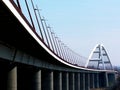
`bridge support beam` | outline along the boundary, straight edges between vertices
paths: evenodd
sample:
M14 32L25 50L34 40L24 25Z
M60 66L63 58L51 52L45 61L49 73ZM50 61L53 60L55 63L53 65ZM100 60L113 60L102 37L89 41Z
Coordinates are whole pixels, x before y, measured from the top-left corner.
M90 90L90 73L88 73L88 90Z
M8 73L8 81L7 90L17 90L17 67L14 67L11 69L10 70Z
M75 90L80 90L80 73L75 73Z
M93 82L92 88L95 88L95 81L94 83L95 79L94 81L95 77L93 72L92 76L93 80L92 78L92 84Z
M109 73L105 72L104 75L105 80L104 78L105 82L104 86L105 84L105 87L109 87L112 86L115 81L115 74L113 73Z
M80 73L80 90L85 90L85 73Z
M39 84L40 86L40 71L37 71L39 70L34 67L22 65L19 66L18 64L18 71L17 69L18 73L17 78L18 86L17 84L18 90L41 90L37 88L40 88Z
M56 71L54 73L54 90L62 90L62 72Z
M99 73L95 74L97 75L96 78L97 76L96 80L97 78L97 88L99 88Z
M69 73L69 90L74 90L75 88L75 74L73 73Z
M62 75L62 90L69 90L69 73L67 72L63 72Z
M106 72L103 72L99 74L99 78L100 82L99 80L100 86L101 87L108 87L109 85L108 80L108 76Z
M105 79L106 87L109 87L108 76L108 75L105 71Z
M94 75L94 86L95 88L99 88L99 75L100 74L96 73Z
M89 74L87 73L85 73L85 90L89 90L90 86L89 85L90 80L89 79Z
M41 90L41 70L38 70L35 74L35 90Z
M53 71L49 70L41 70L43 71L42 74L42 90L53 90L54 89L53 84Z
M94 73L90 73L90 88L95 88L95 87L94 84L95 86L94 79Z

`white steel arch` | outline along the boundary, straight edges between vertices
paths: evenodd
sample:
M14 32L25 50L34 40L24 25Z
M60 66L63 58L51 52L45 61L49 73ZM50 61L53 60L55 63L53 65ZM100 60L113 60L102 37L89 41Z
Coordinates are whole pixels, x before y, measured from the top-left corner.
M92 51L89 57L85 66L85 67L90 68L98 69L109 70L113 70L112 63L111 65L110 59L103 45L104 44L97 44Z

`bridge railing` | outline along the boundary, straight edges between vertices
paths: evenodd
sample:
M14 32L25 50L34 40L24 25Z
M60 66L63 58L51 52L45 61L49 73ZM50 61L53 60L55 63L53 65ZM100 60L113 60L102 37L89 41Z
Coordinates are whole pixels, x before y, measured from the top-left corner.
M75 52L62 42L58 36L54 32L50 25L49 26L46 22L46 19L45 18L41 16L41 13L39 7L36 5L41 1L33 0L10 0L13 5L14 3L14 6L18 8L19 13L23 15L25 20L26 20L28 24L31 28L36 34L44 44L47 48L50 48L48 49L52 51L50 52L52 52L61 59L64 60L64 61L77 66L84 66L86 62L87 59L84 57L80 55Z

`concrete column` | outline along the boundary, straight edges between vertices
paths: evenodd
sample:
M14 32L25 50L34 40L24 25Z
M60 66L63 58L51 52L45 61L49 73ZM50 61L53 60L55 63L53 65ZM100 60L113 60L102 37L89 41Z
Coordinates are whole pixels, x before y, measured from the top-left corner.
M90 74L88 72L88 90L90 90Z
M59 78L60 82L59 80L60 85L59 83L60 89L58 90L62 90L62 73L60 71L59 76Z
M54 82L53 77L53 71L47 70L42 70L42 82L41 80L42 84L41 82L42 86L42 90L53 90L54 89L53 84L53 80Z
M53 81L53 72L54 71L50 72L50 90L54 90L53 85L54 84Z
M29 66L25 65L26 66L22 65L21 65L17 67L18 71L17 70L18 75L17 76L17 82L18 80L17 84L18 82L17 88L18 86L18 90L40 90L38 89L39 87L40 80L39 82L40 75L39 77L40 74L40 71L37 71L39 70L34 67Z
M41 90L41 70L40 70L36 72L35 75L35 90Z
M54 90L62 90L62 72L54 72Z
M103 88L104 87L108 87L109 85L108 80L108 76L106 72L103 72L99 73L99 87Z
M95 77L94 76L94 72L92 75L93 79L92 80L93 85L92 88L95 88L95 84L94 81Z
M106 87L105 75L102 71L100 74L99 72L99 87L102 88ZM96 88L96 83L95 86Z
M80 90L85 90L85 73L80 73Z
M83 88L83 76L81 72L80 74L80 90L84 89Z
M85 73L83 73L83 90L85 90L85 81L86 83L85 78Z
M99 88L99 73L95 73L94 76L94 84L95 88Z
M89 74L87 73L85 73L85 90L89 90L90 86L89 88L89 80L90 82L89 78Z
M8 83L7 90L17 90L17 67L13 67L8 73Z
M90 77L91 80L90 85L91 83L91 88L95 88L95 83L94 82L95 76L94 78L94 73L92 73Z
M106 87L109 87L108 76L108 75L105 71L105 75Z
M63 74L62 72L62 90L69 90L69 73L68 72L64 72Z
M74 90L75 88L75 78L74 73L70 73L69 76L69 90Z
M69 73L66 73L66 77L67 81L66 83L67 85L66 84L67 88L66 90L69 90Z
M97 88L99 88L99 73L97 73Z
M62 90L62 74L63 73L59 72L59 89L56 90Z
M90 77L90 88L93 88L93 76L91 72Z
M75 73L75 90L80 90L80 73Z

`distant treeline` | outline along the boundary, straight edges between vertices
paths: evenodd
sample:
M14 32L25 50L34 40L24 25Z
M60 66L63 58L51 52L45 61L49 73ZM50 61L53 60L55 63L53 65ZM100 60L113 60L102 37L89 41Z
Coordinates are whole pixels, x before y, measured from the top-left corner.
M120 90L120 74L119 74L114 84L112 84L114 85L105 90Z

